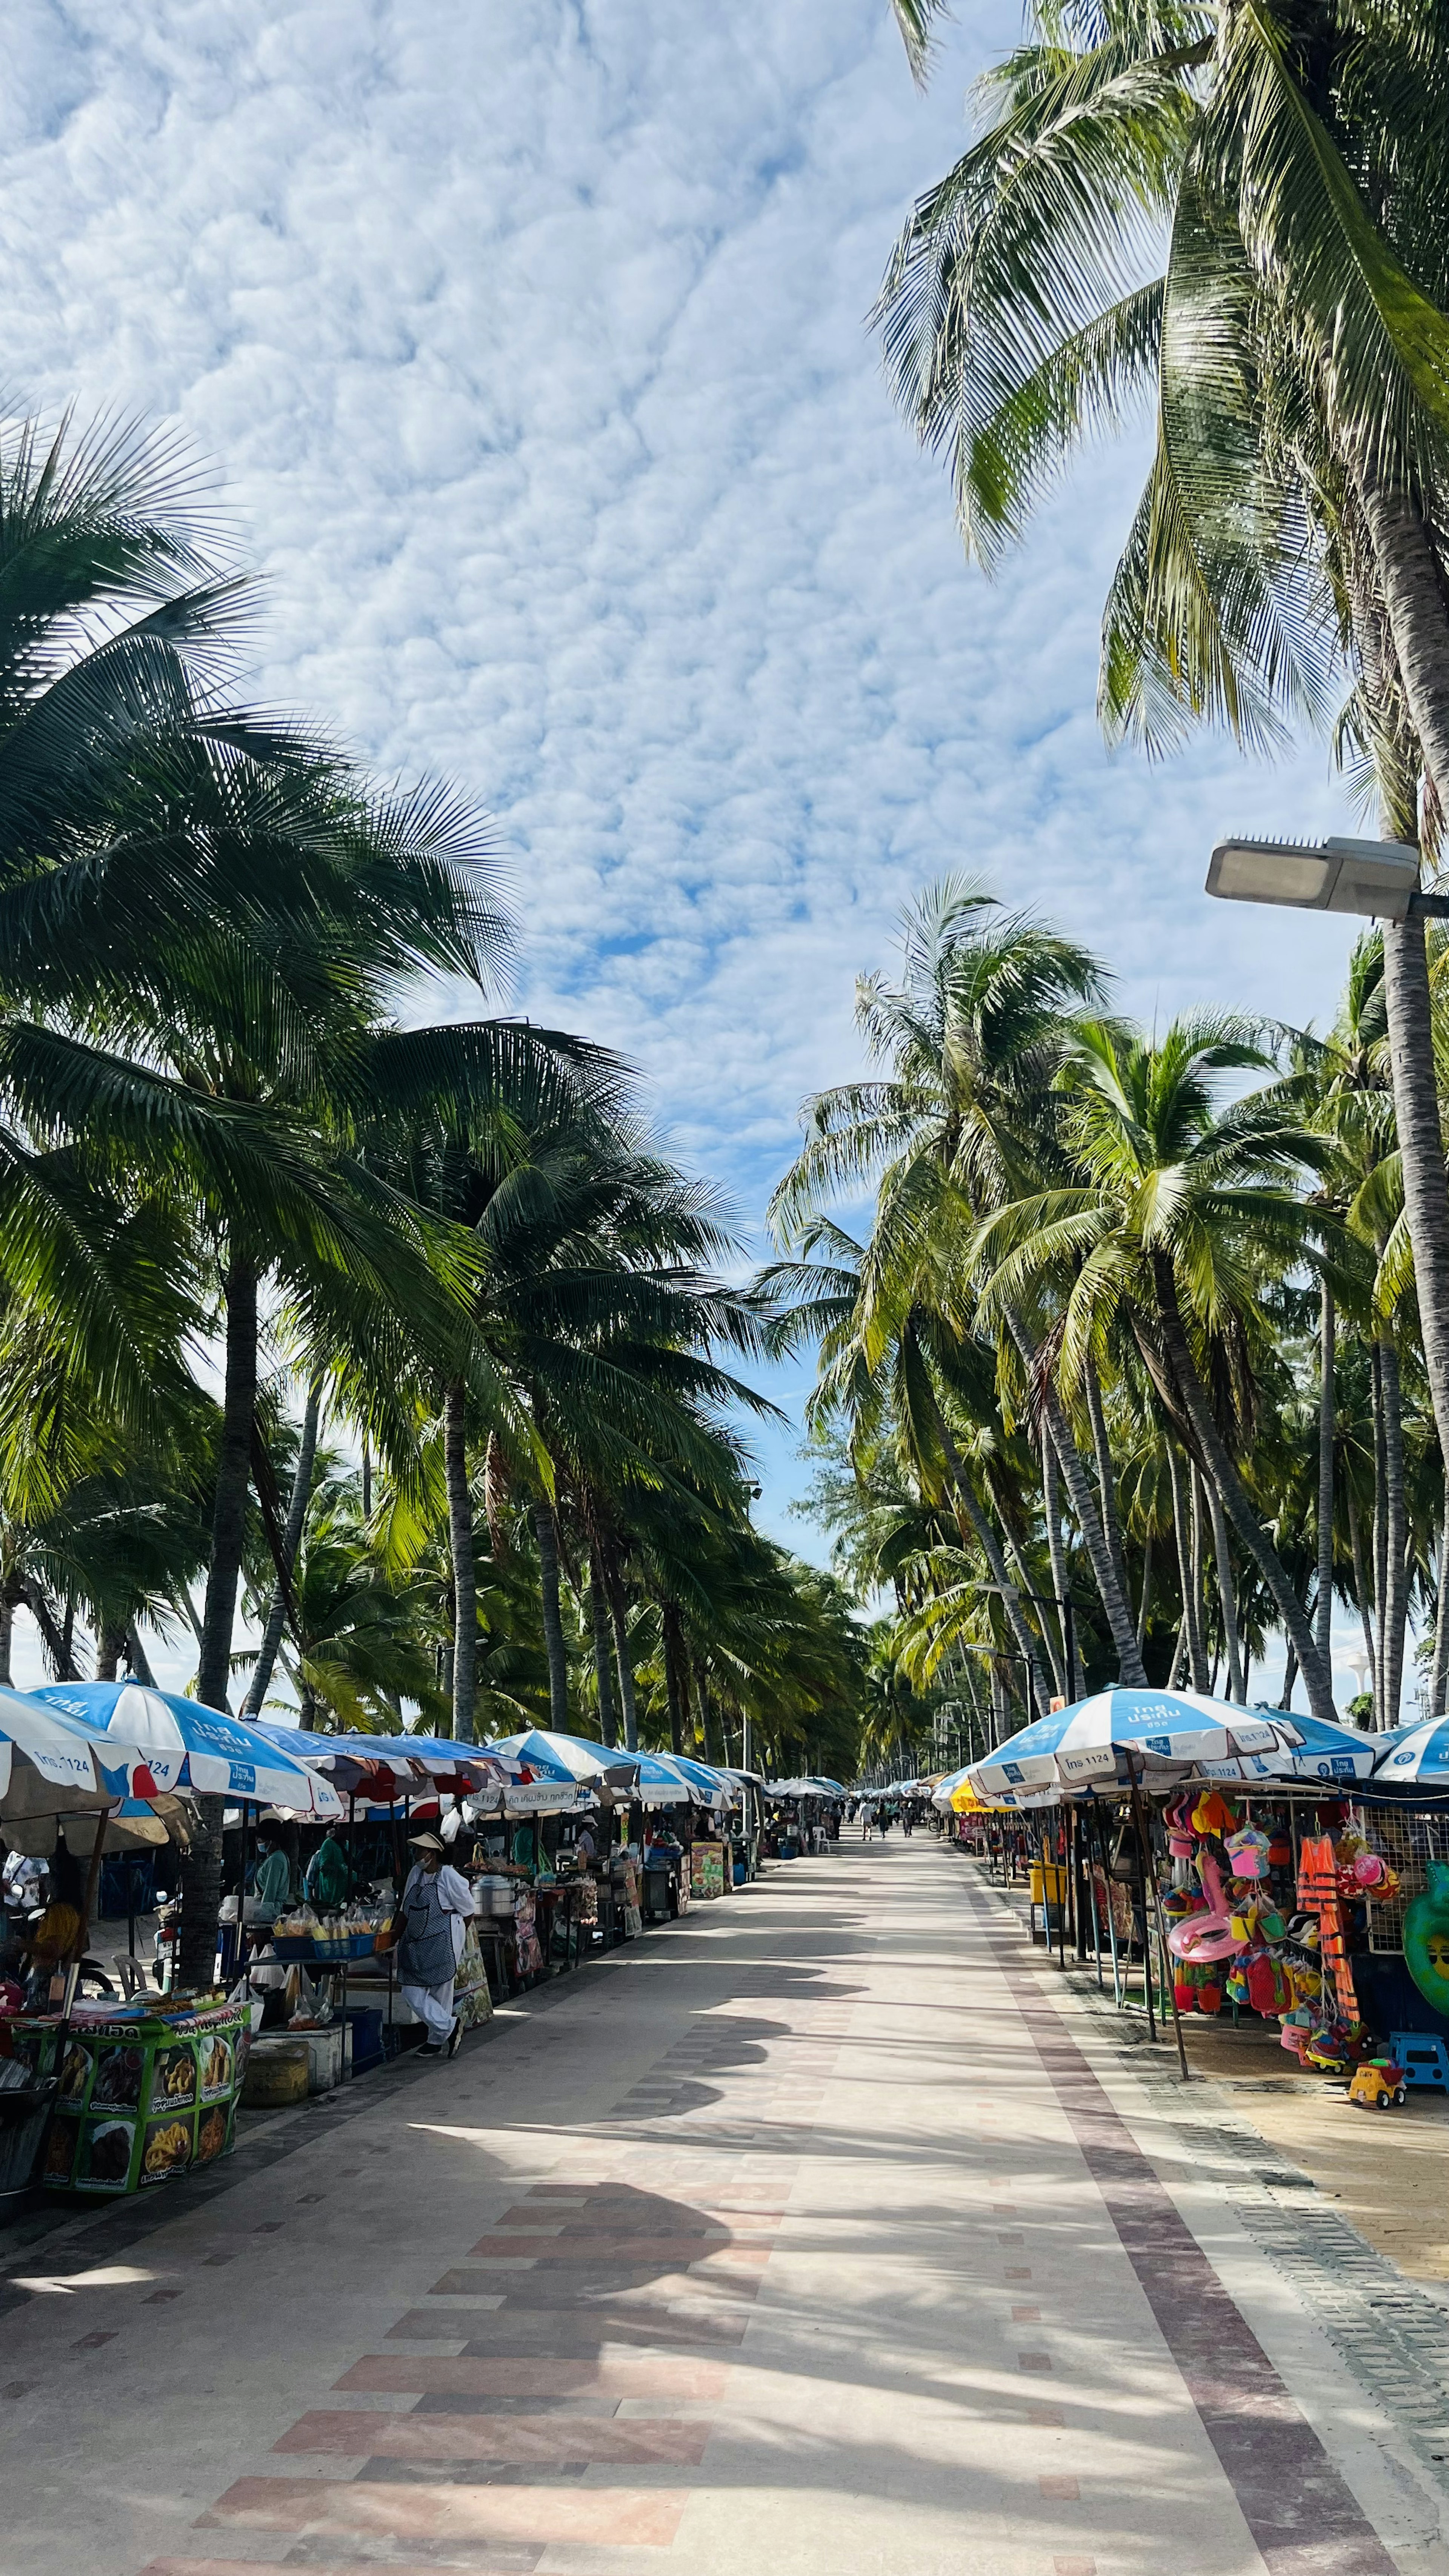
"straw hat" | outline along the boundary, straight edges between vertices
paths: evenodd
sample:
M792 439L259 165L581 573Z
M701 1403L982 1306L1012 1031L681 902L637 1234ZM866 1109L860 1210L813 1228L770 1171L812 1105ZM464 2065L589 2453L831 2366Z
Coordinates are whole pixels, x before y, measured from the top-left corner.
M429 1830L408 1836L409 1848L422 1849L443 1852L445 1847L440 1838Z

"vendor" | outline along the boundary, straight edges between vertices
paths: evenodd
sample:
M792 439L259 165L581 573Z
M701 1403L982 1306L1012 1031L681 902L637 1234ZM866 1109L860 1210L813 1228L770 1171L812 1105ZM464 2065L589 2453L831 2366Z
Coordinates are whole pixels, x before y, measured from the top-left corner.
M462 2037L462 2026L453 2009L454 1978L473 1910L472 1894L465 1879L445 1862L444 1844L436 1834L424 1832L409 1838L416 1859L403 1890L400 1908L404 1927L398 1950L398 1970L403 1996L427 2031L423 2054L455 2056Z
M597 1857L597 1843L589 1820L586 1816L580 1823L575 1839L575 1846L581 1868L591 1870Z
M310 1902L325 1912L334 1911L345 1903L351 1891L351 1875L345 1854L337 1838L335 1827L329 1827L324 1838L308 1865L304 1880L304 1893Z
M260 1921L272 1922L287 1909L292 1899L291 1865L286 1851L275 1834L259 1829L257 1845L257 1860L252 1883ZM259 1820L259 1828L279 1824L282 1820L273 1814L265 1813Z

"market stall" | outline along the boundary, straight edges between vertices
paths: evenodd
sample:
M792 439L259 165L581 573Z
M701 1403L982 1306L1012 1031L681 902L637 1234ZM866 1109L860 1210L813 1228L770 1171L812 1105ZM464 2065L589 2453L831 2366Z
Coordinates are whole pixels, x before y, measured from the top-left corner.
M11 2028L12 2053L40 2080L58 2079L40 2179L48 2190L83 2196L124 2195L177 2179L227 2152L252 2034L249 2010L219 1997L125 2003L75 2002L68 2017L16 2017Z

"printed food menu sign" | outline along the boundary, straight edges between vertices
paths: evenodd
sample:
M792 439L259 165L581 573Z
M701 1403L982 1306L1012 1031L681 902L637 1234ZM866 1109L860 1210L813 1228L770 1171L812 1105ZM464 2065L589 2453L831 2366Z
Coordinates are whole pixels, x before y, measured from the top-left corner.
M232 2142L235 2096L245 2065L250 2022L234 2009L220 2008L181 2028L155 2020L130 2023L121 2030L71 2029L60 2053L60 2085L41 2178L48 2188L87 2194L132 2192L167 2183L221 2155ZM55 2022L17 2023L17 2048L41 2074L53 2071L60 2037Z

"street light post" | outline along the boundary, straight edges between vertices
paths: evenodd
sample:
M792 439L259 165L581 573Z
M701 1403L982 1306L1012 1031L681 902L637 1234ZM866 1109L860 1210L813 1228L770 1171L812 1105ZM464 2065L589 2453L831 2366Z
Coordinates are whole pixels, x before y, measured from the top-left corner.
M1054 1594L1042 1595L1016 1586L1016 1597L1028 1600L1040 1607L1053 1607L1059 1615L1067 1670L1068 1697L1076 1678L1076 1666L1074 1615L1070 1599ZM1008 1587L994 1583L976 1584L975 1589L1002 1596L1006 1594Z
M1424 935L1427 920L1449 918L1449 897L1419 888L1419 850L1409 843L1336 837L1311 845L1246 838L1223 841L1212 852L1206 891L1220 899L1380 919L1384 924L1384 994L1404 1195L1427 1373L1442 1456L1449 1462L1449 1202L1434 1061L1432 1020Z

